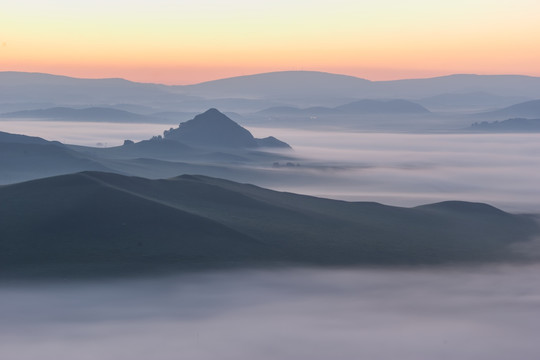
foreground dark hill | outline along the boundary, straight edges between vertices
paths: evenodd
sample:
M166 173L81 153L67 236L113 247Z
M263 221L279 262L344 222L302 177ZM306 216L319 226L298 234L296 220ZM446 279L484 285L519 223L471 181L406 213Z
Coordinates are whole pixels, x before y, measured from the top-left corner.
M414 208L401 208L372 203L352 203L272 191L249 185L200 176L185 176L164 180L151 180L97 172L85 172L0 187L0 265L4 274L20 272L37 273L51 271L77 273L86 270L111 272L122 271L139 271L164 267L179 269L221 266L253 266L287 264L334 265L407 265L453 263L520 259L511 250L511 245L525 241L538 232L537 224L527 217L508 214L488 205L460 202L449 202Z

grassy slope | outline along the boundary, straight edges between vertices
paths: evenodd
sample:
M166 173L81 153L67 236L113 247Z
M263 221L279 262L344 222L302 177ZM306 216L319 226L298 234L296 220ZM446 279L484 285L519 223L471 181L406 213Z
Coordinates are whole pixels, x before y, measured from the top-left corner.
M132 264L150 266L167 265L178 266L224 264L248 265L284 262L310 264L344 265L359 264L425 264L512 259L506 245L526 239L538 230L534 222L526 217L508 214L487 205L461 202L449 202L409 209L386 206L374 203L352 203L277 192L218 179L199 176L186 176L165 180L151 180L105 173L86 172L0 187L0 258L4 268L67 264Z

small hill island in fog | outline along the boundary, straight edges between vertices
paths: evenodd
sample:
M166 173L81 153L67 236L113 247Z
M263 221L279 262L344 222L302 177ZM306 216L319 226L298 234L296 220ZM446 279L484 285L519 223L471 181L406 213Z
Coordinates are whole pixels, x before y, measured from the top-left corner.
M247 130L216 109L211 109L182 124L178 128L166 130L163 136L155 136L150 139L137 142L126 140L122 146L108 147L94 147L70 145L35 137L0 132L0 165L2 169L0 173L0 185L45 177L89 170L115 172L123 174L157 177L165 177L193 171L214 176L221 176L226 173L230 173L227 168L231 163L257 163L269 166L276 161L289 161L293 159L288 155L269 152L273 150L291 150L290 146L272 136L260 139L256 138ZM214 166L221 163L222 168ZM209 162L213 166L204 166Z
M169 130L164 132L163 139L178 141L190 145L201 147L243 148L255 148L259 147L280 148L291 149L289 145L273 137L269 137L261 139L257 139L247 130L216 109L212 108L188 121L180 124L178 128Z

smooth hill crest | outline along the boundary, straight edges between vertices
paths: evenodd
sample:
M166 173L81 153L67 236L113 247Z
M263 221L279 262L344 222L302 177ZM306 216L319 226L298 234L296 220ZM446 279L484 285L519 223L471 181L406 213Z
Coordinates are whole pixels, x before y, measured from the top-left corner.
M498 120L502 120L510 118L531 118L536 119L540 118L540 99L536 99L516 104L500 109L494 111L479 113L475 116L488 118Z
M408 79L388 81L372 81L352 76L312 71L285 71L241 76L188 85L169 86L165 85L138 83L120 79L83 79L45 74L16 72L0 72L0 95L4 102L20 102L22 98L30 102L48 102L68 104L78 104L124 102L135 101L139 104L157 101L179 102L197 97L219 99L234 97L241 97L247 99L307 99L309 104L318 103L322 105L321 101L361 98L397 98L414 99L446 93L487 92L500 96L537 97L540 90L540 77L513 75L483 75L461 74L419 79Z
M453 201L411 208L401 208L369 202L347 202L274 191L251 185L198 175L185 175L164 180L153 180L102 172L82 172L0 187L0 269L5 277L10 272L28 271L41 273L48 269L66 275L88 270L91 275L96 270L113 274L117 271L140 271L163 267L179 270L189 268L209 268L217 266L314 265L346 266L367 265L426 265L524 260L523 255L512 250L515 245L527 242L537 236L539 229L535 220L526 216L510 214L484 204Z

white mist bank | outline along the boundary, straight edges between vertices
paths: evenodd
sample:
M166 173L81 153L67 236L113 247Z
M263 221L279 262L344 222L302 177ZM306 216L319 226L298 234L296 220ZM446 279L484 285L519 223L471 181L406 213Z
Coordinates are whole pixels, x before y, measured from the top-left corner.
M241 175L231 177L234 181L249 182L272 189L352 201L374 201L396 206L413 206L448 200L459 200L489 203L506 211L540 213L540 134L445 134L369 133L330 131L309 131L290 129L249 127L250 131L257 137L274 136L290 144L294 149L294 155L303 159L296 162L306 166L276 169L269 163L263 171L271 171L273 176L260 175L244 180ZM160 134L171 125L154 124L76 123L37 121L0 121L0 131L27 134L70 143L89 145L120 145L124 139L141 140ZM320 166L321 170L315 170L309 166Z
M133 123L80 122L60 121L40 121L19 119L21 120L0 120L0 131L31 136L41 137L50 141L59 141L66 144L103 147L109 147L122 145L124 140L128 140L139 141L148 139L155 135L162 135L163 131L169 129L171 125L163 124Z
M539 267L490 267L471 269L419 270L324 270L302 269L293 270L210 273L165 278L103 283L85 283L0 286L0 346L2 358L13 360L129 359L133 360L206 359L289 359L293 360L360 359L471 359L480 360L537 359L540 349L537 336L540 331L540 288Z
M389 205L412 206L447 200L458 200L486 202L508 211L540 213L540 162L540 134L434 134L330 132L283 129L249 128L255 134L272 132L275 136L293 145L297 156L310 159L312 163L342 165L344 170L329 172L320 172L321 182L275 185L276 189L345 200L382 202Z

